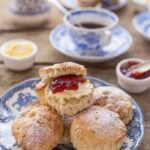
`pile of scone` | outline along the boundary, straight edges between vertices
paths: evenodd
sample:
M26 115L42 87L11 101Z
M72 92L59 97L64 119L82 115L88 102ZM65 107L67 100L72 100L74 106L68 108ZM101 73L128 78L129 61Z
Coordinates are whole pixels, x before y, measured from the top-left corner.
M87 69L83 66L75 63L67 62L68 63L57 64L47 67L42 68L39 72L41 79L40 83L37 84L36 89L38 100L38 104L32 104L26 108L21 111L17 118L14 122L12 128L12 132L18 143L24 150L51 150L59 144L72 144L75 149L80 150L119 150L124 142L126 136L127 130L126 126L132 118L133 114L132 108L131 97L121 90L115 87L104 86L96 88L94 86L90 81L86 79L87 73Z

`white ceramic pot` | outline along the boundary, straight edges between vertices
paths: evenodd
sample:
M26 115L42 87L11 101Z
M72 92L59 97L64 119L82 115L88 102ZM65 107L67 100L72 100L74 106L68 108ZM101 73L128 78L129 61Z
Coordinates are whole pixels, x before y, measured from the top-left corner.
M23 39L14 39L16 40L11 40L7 42L6 42L2 45L0 49L0 53L3 59L4 63L6 66L8 68L15 71L21 71L26 70L32 67L34 63L35 57L37 52L37 48L36 44L31 41ZM28 43L32 45L32 49L33 49L32 53L28 56L20 59L12 57L6 54L6 51L7 47L14 43L18 42L17 43L21 42L25 42Z
M121 71L121 67L122 65L127 63L131 61L140 62L144 62L144 60L136 58L128 58L130 59L126 59L122 61L117 65L116 70L117 77L119 85L125 90L128 92L133 93L140 93L146 91L149 87L150 89L150 77L143 79L138 79L130 78L124 75Z

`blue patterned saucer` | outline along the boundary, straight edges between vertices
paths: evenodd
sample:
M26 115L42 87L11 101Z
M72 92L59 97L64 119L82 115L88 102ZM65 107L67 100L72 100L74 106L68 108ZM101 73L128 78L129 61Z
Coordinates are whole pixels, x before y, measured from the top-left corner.
M39 78L32 78L34 79L27 80L13 87L3 94L0 98L0 146L0 150L21 150L18 146L11 132L11 126L14 119L16 115L20 112L22 108L28 105L36 100L36 95L34 90L35 86L39 81ZM132 100L134 116L133 119L128 126L128 133L125 142L122 147L121 150L137 150L137 149L143 138L144 132L144 125L143 116L140 108L136 102L135 100ZM113 86L101 80L96 78L90 77L87 78L90 80L94 83L95 87L100 86ZM73 150L75 149L71 146L59 145L58 147L53 150Z
M133 25L138 32L145 38L148 40L150 40L150 12L143 12L139 14L134 17L133 21Z
M103 5L102 6L103 8L106 8L106 9L112 10L112 11L118 10L126 6L128 2L128 0L119 0L119 2L117 4L112 4L110 3L111 0L103 0L103 1L106 1L106 2L103 2ZM108 1L108 2L107 2Z
M102 47L97 51L88 51L88 52L78 48L73 42L69 36L68 33L67 29L65 25L60 25L54 29L51 33L49 37L49 39L53 47L61 53L67 56L80 61L89 62L102 62L110 60L115 58L123 54L128 51L132 43L132 38L128 31L126 31L123 27L119 26L118 26L113 29L112 30L112 40L110 44L108 46Z

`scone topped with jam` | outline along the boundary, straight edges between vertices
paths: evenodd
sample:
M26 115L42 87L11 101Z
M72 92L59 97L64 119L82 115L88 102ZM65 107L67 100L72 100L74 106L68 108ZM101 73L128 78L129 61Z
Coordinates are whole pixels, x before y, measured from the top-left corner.
M90 106L90 101L92 97L94 86L90 81L86 79L87 74L87 70L84 66L74 63L68 62L66 63L58 64L40 69L40 76L42 80L36 87L37 94L42 104L50 105L53 108L59 113L62 115L73 115L82 110Z

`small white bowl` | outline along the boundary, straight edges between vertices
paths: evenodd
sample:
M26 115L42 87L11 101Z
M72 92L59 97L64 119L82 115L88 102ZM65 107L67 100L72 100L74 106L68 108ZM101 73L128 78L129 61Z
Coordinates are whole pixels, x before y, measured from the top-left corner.
M25 16L20 15L10 12L8 14L10 18L10 22L12 22L17 25L19 26L28 27L40 26L41 25L48 22L50 19L50 11L44 13L43 14L33 15L23 15Z
M34 63L35 58L37 51L37 46L34 42L24 39L13 39L15 40L11 40L6 42L2 45L0 49L0 53L3 59L4 63L6 66L7 67L10 69L11 69L15 71L23 71L28 69L32 67ZM33 51L30 55L23 58L18 58L12 57L6 54L6 50L8 46L14 43L18 42L16 43L22 42L26 42L32 45L33 49Z
M132 0L135 6L135 8L138 12L147 11L148 11L148 7L145 5L147 4L139 0Z
M124 75L121 71L121 67L122 65L127 63L128 62L132 61L139 62L144 62L144 60L136 58L128 58L130 59L126 59L122 61L117 65L116 70L116 71L118 82L121 88L122 88L128 92L133 93L140 93L146 91L149 87L150 89L150 77L143 79L138 79L130 78Z

